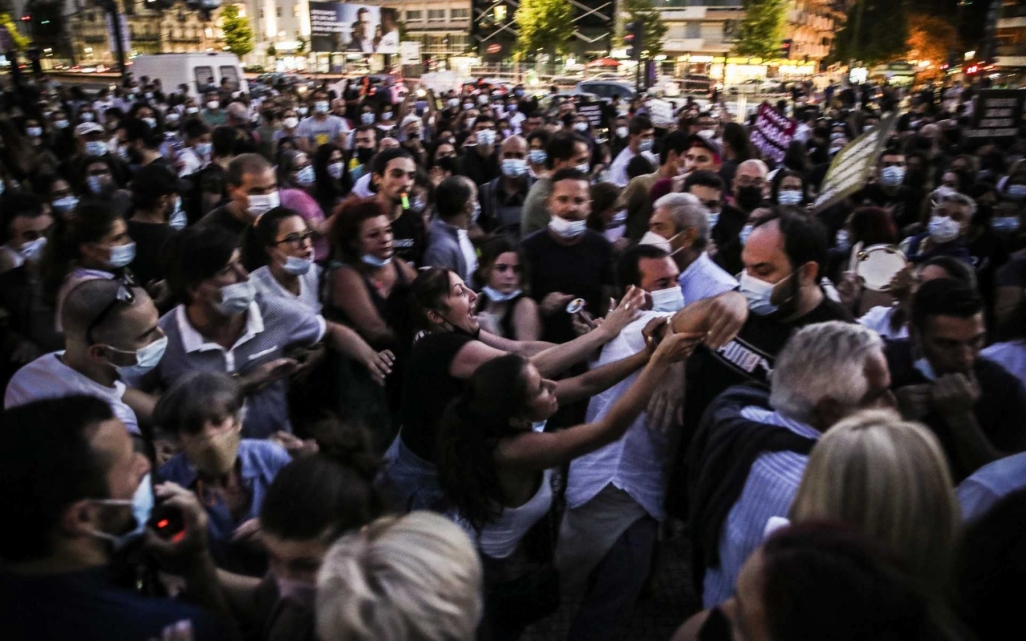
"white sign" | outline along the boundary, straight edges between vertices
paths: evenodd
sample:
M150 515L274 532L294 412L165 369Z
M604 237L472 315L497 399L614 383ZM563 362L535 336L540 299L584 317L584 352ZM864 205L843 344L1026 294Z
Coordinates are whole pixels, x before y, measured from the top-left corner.
M400 43L400 50L401 64L406 65L417 65L421 63L421 43L413 41L404 41Z

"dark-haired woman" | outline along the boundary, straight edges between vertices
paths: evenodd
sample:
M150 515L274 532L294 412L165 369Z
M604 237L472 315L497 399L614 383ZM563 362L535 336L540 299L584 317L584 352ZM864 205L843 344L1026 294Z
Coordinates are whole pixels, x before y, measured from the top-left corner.
M265 213L247 232L244 241L244 265L251 271L250 276L258 293L266 297L278 297L298 304L317 315L321 310L321 304L319 299L321 268L314 263L313 233L304 218L294 211L282 206Z
M181 450L159 469L162 480L174 482L194 492L204 506L209 518L210 546L217 566L225 570L251 576L261 576L267 571L267 556L252 538L265 496L275 477L291 460L285 449L272 441L261 439L243 439L241 435L244 394L238 382L224 374L213 372L197 372L178 380L161 398L154 411L154 422L162 435L173 440Z
M573 378L557 382L545 379L533 364L514 353L489 361L478 368L463 394L450 405L441 424L439 436L439 476L446 499L458 522L464 523L482 553L486 571L487 611L502 618L493 622L497 638L512 639L519 637L519 627L504 611L509 605L496 596L496 586L518 579L516 553L525 534L548 513L552 502L550 471L621 437L649 402L652 392L671 364L687 357L704 334L667 335L653 352L651 339L647 348L633 356ZM604 377L606 369L632 372L646 363L645 370L604 416L595 422L549 433L539 431L545 421L555 414L561 403L576 402L597 392L593 381ZM650 326L666 320L657 318Z
M474 312L477 296L455 273L443 268L429 268L421 270L411 287L413 320L420 331L405 365L401 405L402 429L386 456L388 463L386 475L393 485L400 505L406 509L444 509L443 497L437 481L437 439L439 424L447 405L464 391L466 383L481 364L509 353L516 353L530 360L546 378L558 375L616 336L634 317L643 301L644 293L632 288L617 307L597 329L568 343L556 346L549 343L512 341L482 330ZM611 382L596 388L604 390Z
M542 331L541 319L536 302L522 292L522 261L515 245L505 236L488 239L482 247L477 279L483 286L477 301L477 313L483 328L492 333L508 339L520 341L538 341Z
M316 581L319 569L331 545L344 535L358 530L386 512L387 503L373 483L379 471L379 460L372 452L368 435L361 429L328 421L316 426L320 452L298 458L281 470L266 492L260 512L260 534L269 559L270 572L263 580L219 571L221 586L243 628L254 632L256 637L273 641L316 641L315 620Z

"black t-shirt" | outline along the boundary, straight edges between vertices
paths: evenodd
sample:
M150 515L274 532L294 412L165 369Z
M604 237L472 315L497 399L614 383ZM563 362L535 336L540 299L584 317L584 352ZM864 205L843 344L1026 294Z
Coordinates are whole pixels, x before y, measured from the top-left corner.
M846 309L824 296L822 302L806 315L786 323L751 313L736 338L718 350L714 351L701 346L687 361L687 390L685 409L687 416L684 424L696 428L706 408L716 396L731 386L752 383L769 386L769 376L775 364L775 360L792 334L799 329L807 325L835 320L852 322L853 318Z
M1022 288L1026 289L1026 250L1014 253L1010 260L999 269L995 277L995 285L1000 286Z
M404 445L418 456L430 462L436 462L438 425L449 403L465 390L465 382L452 376L450 372L451 364L460 350L475 339L466 333L458 332L443 333L429 333L416 342L411 350L404 377L401 408L402 424L400 436Z
M229 205L224 205L211 211L200 220L199 224L215 226L219 227L231 233L236 237L237 241L241 241L242 234L249 225L241 221L232 214L228 209Z
M887 193L879 183L873 183L866 186L851 196L851 203L857 207L862 206L874 206L889 209L896 225L900 229L918 220L919 210L922 198L920 192L901 184L894 193Z
M549 293L560 292L582 298L587 302L586 310L593 316L599 316L608 306L603 286L613 284L612 261L612 246L603 236L591 230L586 230L579 241L573 245L563 245L554 240L547 229L542 229L526 237L521 244L528 270L528 278L531 296L540 303ZM544 328L543 340L560 343L575 339L570 316L561 310L552 315L543 318Z
M717 223L710 234L718 249L714 261L731 275L738 274L743 268L741 253L743 246L740 240L740 233L747 221L748 217L744 212L730 205L724 205Z
M470 147L458 162L458 170L459 174L468 178L478 185L482 185L500 176L500 169L497 150L488 156L482 157L474 147Z
M394 255L417 267L423 266L423 256L426 249L427 239L427 233L421 216L405 209L398 219L392 222Z
M129 235L136 244L136 256L130 268L142 285L155 281L161 280L164 276L160 264L160 253L164 243L176 233L169 225L160 223L150 223L128 220L127 225Z
M1009 454L1026 450L1026 389L1020 381L997 363L981 357L976 359L973 371L979 385L981 395L975 407L976 419L983 433L994 447L1003 452ZM914 366L914 353L911 341L907 340L889 341L885 350L891 377L893 391L911 385L922 385L930 382ZM934 432L943 448L951 470L954 482L959 483L975 471L961 464L956 454L958 443L944 418L937 412L931 412L920 421Z

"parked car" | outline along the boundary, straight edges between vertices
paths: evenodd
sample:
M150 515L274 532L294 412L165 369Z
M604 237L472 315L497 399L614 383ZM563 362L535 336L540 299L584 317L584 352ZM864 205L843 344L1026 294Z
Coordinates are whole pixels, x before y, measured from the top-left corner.
M593 94L604 100L610 100L615 96L629 100L634 98L636 93L631 85L625 82L610 80L591 80L578 83L576 89L581 92L585 92Z

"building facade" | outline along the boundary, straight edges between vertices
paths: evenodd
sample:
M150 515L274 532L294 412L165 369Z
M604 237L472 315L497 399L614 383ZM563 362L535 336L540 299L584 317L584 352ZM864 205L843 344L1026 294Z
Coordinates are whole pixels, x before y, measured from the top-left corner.
M994 64L997 70L1003 72L1021 72L1026 70L1026 2L1011 0L1004 0L998 9L994 35Z

